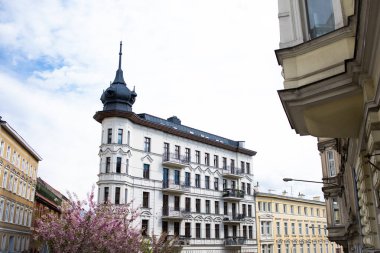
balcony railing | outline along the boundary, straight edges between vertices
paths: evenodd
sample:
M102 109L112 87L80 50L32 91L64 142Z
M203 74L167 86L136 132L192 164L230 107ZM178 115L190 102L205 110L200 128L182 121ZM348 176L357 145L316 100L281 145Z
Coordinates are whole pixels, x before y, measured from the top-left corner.
M243 171L240 169L236 167L227 166L223 168L223 176L228 177L243 177Z
M190 157L182 155L175 153L164 153L163 156L163 163L167 165L170 165L178 167L183 167L188 164L190 163Z
M163 190L179 192L186 192L190 190L190 185L186 185L185 182L172 180L166 180L168 181L163 181L162 186Z
M224 215L223 221L226 222L240 222L244 220L245 218L245 214L229 213L227 214L229 215Z
M172 207L163 207L162 210L162 218L165 219L182 219L184 218L184 214L189 213L184 210L185 209L179 210Z
M243 190L233 189L224 189L223 192L223 198L244 198L245 194Z
M226 237L226 239L224 241L224 245L227 246L241 246L245 244L246 240L246 238L244 237Z

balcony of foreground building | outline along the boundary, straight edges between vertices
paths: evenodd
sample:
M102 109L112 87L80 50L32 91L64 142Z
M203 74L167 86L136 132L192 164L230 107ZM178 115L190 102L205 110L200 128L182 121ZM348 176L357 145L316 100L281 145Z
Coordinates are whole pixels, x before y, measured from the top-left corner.
M226 237L224 240L224 244L226 248L238 248L245 245L246 243L246 238L244 237Z
M162 191L166 193L182 194L190 191L190 186L186 185L184 182L169 180L167 181L163 181L162 186Z
M240 200L244 199L245 194L243 190L233 189L225 189L223 190L223 194L222 196L224 200L238 201L242 201Z
M366 97L373 92L370 79L366 77L369 72L365 68L378 55L370 49L374 39L373 32L363 31L362 37L357 35L365 25L357 25L367 23L370 18L377 19L378 11L372 10L362 16L358 16L359 10L354 10L351 1L340 1L342 6L333 11L352 11L344 17L350 16L350 21L346 20L345 26L297 45L276 50L277 61L282 67L282 74L284 78L284 89L277 92L292 128L300 135L310 135L318 137L335 137L340 138L356 136L359 132ZM287 33L286 27L280 19L281 33ZM292 13L293 18L298 18L296 13ZM379 23L373 22L374 28ZM369 52L362 53L364 49Z
M162 220L174 220L179 221L177 220L182 220L184 219L184 215L188 213L188 212L183 209L184 210L179 210L172 207L163 207L162 210Z
M224 215L223 219L223 223L228 224L238 224L244 221L245 217L245 215L244 214L232 213L228 213L228 215Z
M183 168L187 166L190 162L190 157L189 157L175 153L164 153L163 156L163 160L162 164L165 166L177 168Z
M233 167L228 166L223 168L223 177L225 178L234 179L238 179L243 177L243 171L241 169L234 167Z

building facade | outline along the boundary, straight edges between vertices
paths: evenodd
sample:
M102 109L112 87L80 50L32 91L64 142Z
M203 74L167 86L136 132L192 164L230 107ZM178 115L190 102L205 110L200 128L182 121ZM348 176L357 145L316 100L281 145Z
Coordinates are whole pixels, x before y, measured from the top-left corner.
M58 216L61 214L61 207L66 201L68 204L68 200L65 195L61 194L58 190L55 189L46 182L39 177L38 176L37 181L34 206L33 215L33 227L36 227L36 223L37 219L39 219L44 215L50 213L54 214ZM31 248L31 252L49 252L47 245L36 241L32 239Z
M380 102L380 47L379 39L380 29L380 1L372 0L278 0L281 42L280 49L276 51L277 59L283 70L284 88L278 92L291 126L298 134L318 137L318 149L321 155L324 186L323 190L327 205L326 209L329 235L329 239L342 245L345 252L372 252L380 250L380 159L378 150L380 141L379 128L380 118L379 114Z
M1 252L20 252L24 250L29 250L29 246L31 238L31 234L32 218L37 175L38 162L42 159L25 140L6 122L0 119L0 244Z
M342 252L341 246L329 241L327 237L327 228L325 203L316 198L312 200L304 199L301 194L299 197L292 197L284 195L279 195L267 193L256 192L255 196L256 202L256 215L258 252L263 253L337 253Z
M114 82L102 93L103 110L96 112L94 117L102 126L102 136L99 154L100 158L100 165L98 187L98 202L109 201L114 204L126 203L132 200L134 208L140 208L141 212L140 222L145 235L159 235L163 232L179 237L179 244L182 252L257 252L256 235L252 158L257 152L244 148L244 143L232 140L182 125L178 117L163 119L147 114L136 114L131 110L137 94L127 88L121 68L121 49L120 47L119 65Z

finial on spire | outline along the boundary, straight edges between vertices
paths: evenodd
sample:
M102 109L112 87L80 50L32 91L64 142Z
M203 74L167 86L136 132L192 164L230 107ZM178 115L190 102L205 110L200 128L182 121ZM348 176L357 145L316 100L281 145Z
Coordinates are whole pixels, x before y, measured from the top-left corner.
M119 60L119 69L121 69L121 63L122 49L122 41L120 41L120 45Z

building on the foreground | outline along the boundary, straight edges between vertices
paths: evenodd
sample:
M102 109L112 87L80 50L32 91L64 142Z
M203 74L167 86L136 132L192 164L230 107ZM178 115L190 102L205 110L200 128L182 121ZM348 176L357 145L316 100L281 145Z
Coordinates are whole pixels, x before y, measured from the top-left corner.
M141 207L141 224L145 234L149 235L153 234L158 235L163 232L180 237L183 252L256 252L255 209L254 203L252 158L257 152L244 148L244 142L232 140L182 125L180 120L173 116L167 120L147 114L136 114L131 110L137 94L127 88L121 68L121 49L120 47L119 65L114 82L104 92L101 97L104 106L102 111L97 111L94 117L102 126L102 136L99 154L100 158L99 187L98 202L109 201L114 204L125 203L133 200L134 207Z
M31 232L32 218L37 175L38 162L42 160L40 156L33 149L8 123L0 119L0 252L19 252L25 250L29 250L29 246L32 234Z
M34 206L33 217L33 227L37 226L36 225L36 221L44 215L49 213L54 214L58 216L61 214L61 208L63 203L68 202L68 200L65 195L61 194L58 190L55 189L46 182L39 177L38 176L37 181ZM32 239L31 248L31 252L48 252L46 245L44 245Z
M298 134L318 137L318 148L321 154L324 185L323 190L327 205L327 226L329 239L342 245L345 252L372 252L380 250L380 144L380 113L380 90L379 86L380 68L380 0L279 0L280 49L276 51L277 59L283 70L284 89L279 91L280 98L291 126Z
M281 195L260 192L256 192L255 196L256 204L256 214L257 234L258 252L263 253L279 253L283 252L288 253L338 253L342 252L341 246L329 241L327 237L326 209L324 202L319 201L319 197L314 198L313 200L305 199L301 193L298 197L287 196L285 192Z

